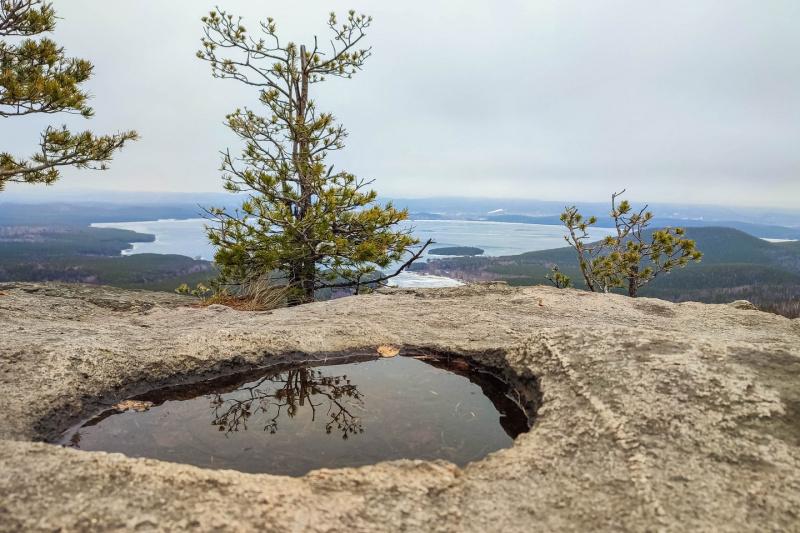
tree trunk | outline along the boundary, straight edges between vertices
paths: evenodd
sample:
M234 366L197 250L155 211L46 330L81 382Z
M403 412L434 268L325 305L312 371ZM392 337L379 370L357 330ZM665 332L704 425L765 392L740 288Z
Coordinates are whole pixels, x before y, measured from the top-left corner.
M305 46L300 47L300 78L295 92L297 117L294 143L295 147L294 162L298 180L299 196L296 214L298 221L302 222L309 212L312 192L308 174L310 166L309 155L309 140L307 136L305 119L308 103L308 95L309 77ZM309 250L304 258L297 261L292 273L292 283L300 292L300 303L313 302L316 283L315 258L308 258L313 252ZM305 243L313 243L313 236L303 235L302 238Z
M635 298L637 296L638 286L638 274L639 270L638 266L633 268L628 280L628 293L629 297Z
M316 270L315 263L313 259L304 262L302 275L303 279L302 282L303 296L306 303L315 301Z
M298 305L315 301L316 272L315 267L315 261L313 260L298 260L291 266L290 281L290 286L299 292L294 304Z

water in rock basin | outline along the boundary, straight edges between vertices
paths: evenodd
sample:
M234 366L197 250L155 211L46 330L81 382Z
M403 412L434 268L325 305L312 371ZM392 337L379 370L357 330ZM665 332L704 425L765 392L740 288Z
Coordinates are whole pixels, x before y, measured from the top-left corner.
M85 450L101 450L213 468L237 469L243 472L302 475L313 469L358 466L396 459L442 459L463 465L512 444L514 437L528 430L533 416L530 389L514 387L493 374L461 360L453 361L426 356L398 357L324 366L290 366L147 393L121 407L135 407L124 412L110 409L64 437L64 443Z

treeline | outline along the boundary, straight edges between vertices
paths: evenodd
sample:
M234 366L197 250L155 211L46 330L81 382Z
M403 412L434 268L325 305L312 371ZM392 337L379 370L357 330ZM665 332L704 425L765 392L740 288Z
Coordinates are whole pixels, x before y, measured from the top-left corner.
M0 281L54 281L112 285L122 287L172 291L182 282L197 283L205 281L217 274L212 263L178 255L146 254L122 256L121 252L131 247L131 243L152 241L154 236L121 229L23 226L0 226Z
M6 264L10 262L33 261L57 257L74 256L117 256L124 250L130 249L133 243L154 241L155 236L122 229L85 227L81 228L50 226L0 226L0 262Z
M698 301L708 303L726 303L737 300L748 300L761 310L781 315L790 318L800 318L800 284L791 284L775 285L758 283L731 287L721 287L681 291L654 289L647 295L676 302L691 301Z

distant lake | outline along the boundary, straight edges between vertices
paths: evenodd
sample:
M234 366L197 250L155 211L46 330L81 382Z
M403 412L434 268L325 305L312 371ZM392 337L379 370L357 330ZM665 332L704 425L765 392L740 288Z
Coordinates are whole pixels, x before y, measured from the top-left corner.
M485 256L502 256L566 246L563 238L565 231L562 226L480 221L445 220L414 220L403 225L413 228L413 234L423 242L429 238L435 241L434 247L468 246L482 248ZM91 224L96 227L125 229L155 235L155 242L134 243L132 250L125 250L124 254L154 253L161 254L176 254L213 260L214 250L208 242L204 231L205 219L170 220ZM430 276L407 272L396 278L398 286L451 286L459 284L456 280L434 276ZM592 234L593 238L601 238L612 231L605 228L595 228ZM427 259L427 253L422 259Z

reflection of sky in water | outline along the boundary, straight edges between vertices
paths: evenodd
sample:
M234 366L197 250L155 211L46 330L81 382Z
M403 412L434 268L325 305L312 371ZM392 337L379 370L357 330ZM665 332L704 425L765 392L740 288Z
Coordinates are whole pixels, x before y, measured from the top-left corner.
M215 468L232 468L243 471L298 475L314 468L356 466L403 458L430 460L440 458L462 465L512 444L513 439L500 423L500 412L479 386L460 376L407 356L368 362L313 368L300 375L286 371L238 386L237 390L222 390L220 395L207 394L190 399L168 401L147 411L116 414L81 429L78 445L82 450L103 450ZM247 408L246 429L240 424L230 431L235 415L241 415L241 401L256 398ZM345 439L335 422L329 434L325 428L334 418L358 428ZM293 416L288 416L286 406L275 419L278 404L286 404L289 396L297 406ZM336 389L323 379L345 375L349 381L340 380ZM493 397L505 397L507 391L499 386L492 391ZM509 412L509 416L527 420L520 410ZM343 388L351 385L358 391L355 395ZM290 388L285 384L290 376L294 386Z

